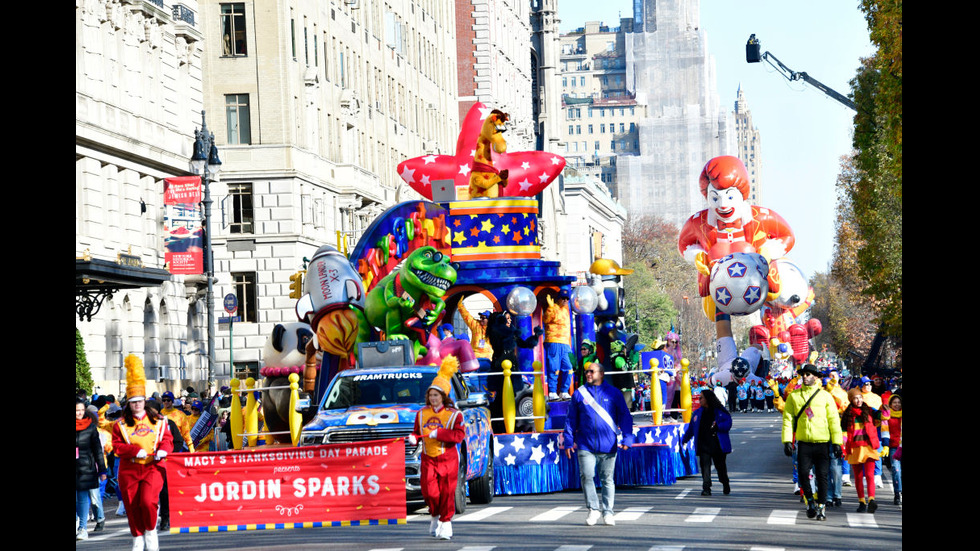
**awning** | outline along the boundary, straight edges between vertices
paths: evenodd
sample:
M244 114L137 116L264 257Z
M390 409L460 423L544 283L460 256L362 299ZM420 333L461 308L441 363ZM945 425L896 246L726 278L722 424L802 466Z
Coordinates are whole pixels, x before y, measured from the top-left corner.
M123 289L132 289L148 287L157 287L171 278L171 274L163 269L142 267L138 261L123 263L133 258L121 254L120 261L115 262L97 259L85 260L76 258L76 312L81 320L91 321L92 316L96 314L105 298L111 298L116 291Z

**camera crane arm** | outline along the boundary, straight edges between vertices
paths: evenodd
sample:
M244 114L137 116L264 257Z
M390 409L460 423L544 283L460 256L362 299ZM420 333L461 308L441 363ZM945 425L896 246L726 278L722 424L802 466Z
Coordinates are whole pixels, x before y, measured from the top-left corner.
M797 72L790 69L785 65L781 61L768 51L761 53L761 42L752 34L746 44L746 61L749 63L755 63L765 60L785 77L791 81L802 80L855 111L857 111L856 106L850 99L823 84L814 78L809 76L806 72Z

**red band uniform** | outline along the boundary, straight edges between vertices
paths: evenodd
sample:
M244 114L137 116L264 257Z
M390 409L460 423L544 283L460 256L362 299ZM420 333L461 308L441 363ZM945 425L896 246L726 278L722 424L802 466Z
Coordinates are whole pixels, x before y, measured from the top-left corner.
M144 415L142 419L137 419L134 427L127 426L123 418L113 425L112 437L113 449L120 460L119 467L118 480L132 536L140 536L146 531L155 529L157 521L157 510L160 492L163 486L163 467L154 459L154 455L161 450L170 453L173 449L173 442L166 418L161 416L156 423L151 423L148 416ZM146 457L136 458L140 450L146 450Z
M437 412L430 406L425 406L417 414L414 431L417 437L422 437L423 453L421 457L421 478L422 494L429 508L430 516L438 516L440 521L446 522L450 521L455 512L455 496L460 457L456 445L463 440L465 436L463 419L460 411L451 407L441 407ZM435 430L435 439L429 436Z

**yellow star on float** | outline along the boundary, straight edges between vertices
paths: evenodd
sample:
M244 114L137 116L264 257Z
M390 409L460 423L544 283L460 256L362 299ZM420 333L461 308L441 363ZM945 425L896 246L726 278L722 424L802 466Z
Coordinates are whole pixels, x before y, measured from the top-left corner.
M491 220L487 219L482 222L482 228L481 226L482 231L484 231L488 233L492 232L494 227Z
M455 232L455 235L453 239L458 245L461 245L466 241L466 237L464 232Z
M505 224L505 225L502 226L501 230L503 234L511 233L510 232L510 225Z

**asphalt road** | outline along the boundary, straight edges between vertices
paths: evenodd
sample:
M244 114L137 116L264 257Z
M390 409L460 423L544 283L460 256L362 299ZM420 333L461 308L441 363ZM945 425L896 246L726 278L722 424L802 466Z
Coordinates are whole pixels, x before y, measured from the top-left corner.
M826 522L807 519L798 496L793 494L792 466L779 441L780 422L777 413L736 414L731 435L734 450L728 460L733 493L725 497L715 478L713 496L701 496L701 476L687 477L670 486L618 487L615 500L616 526L585 526L585 503L579 491L520 496L497 496L490 505L468 505L466 512L453 519L454 537L449 542L428 537L428 514L410 503L407 524L386 526L364 526L187 534L160 534L161 549L311 550L315 549L372 550L427 550L478 551L527 549L573 551L614 549L661 550L773 550L777 549L886 550L902 549L902 511L894 505L889 473L885 471L885 487L877 489L878 511L874 514L856 513L857 497L853 486L843 488L843 507L828 509ZM130 550L132 540L124 517L115 517L116 502L110 499L107 504L107 530L90 534L90 540L75 543L78 550Z

